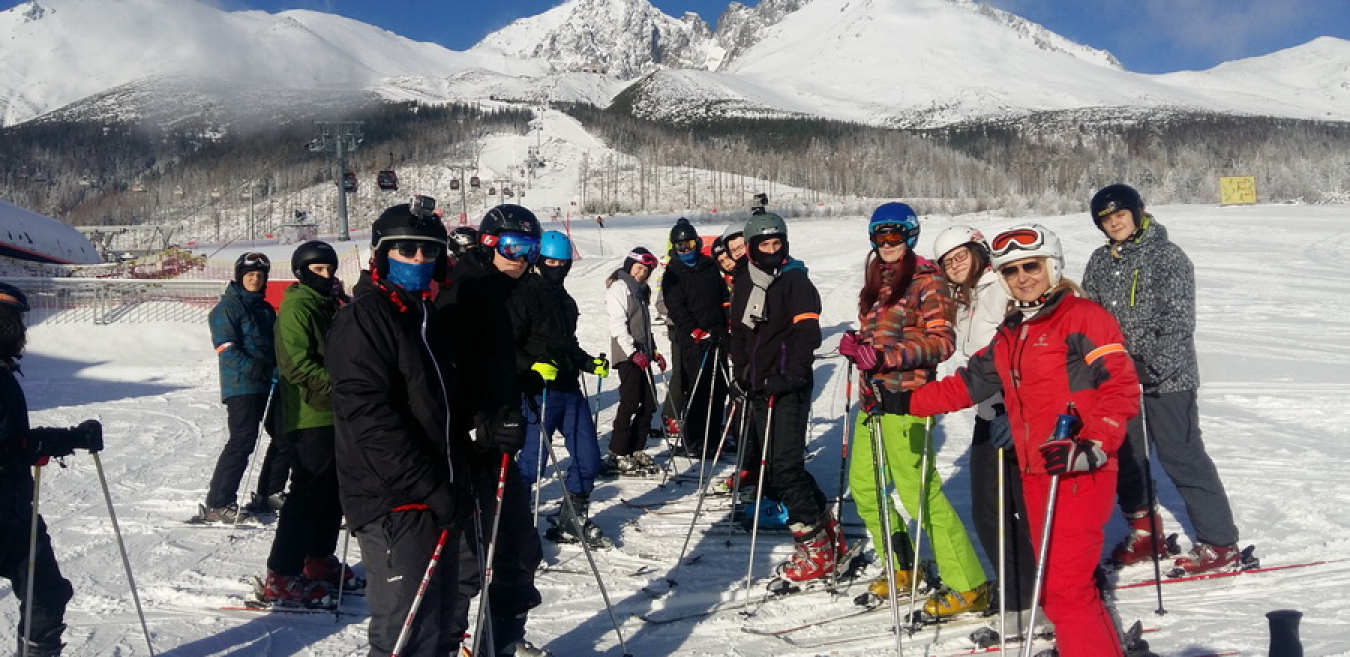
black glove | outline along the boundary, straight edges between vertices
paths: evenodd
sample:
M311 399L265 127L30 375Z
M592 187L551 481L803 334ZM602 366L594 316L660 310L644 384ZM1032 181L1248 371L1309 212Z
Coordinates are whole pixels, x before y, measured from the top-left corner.
M775 398L809 387L810 381L803 378L778 375L776 374L766 377L762 386L761 390L765 396Z
M522 393L528 398L532 398L537 397L543 393L546 383L542 376L537 372L531 369L523 371L518 377L518 384Z
M1068 473L1085 473L1094 471L1104 466L1107 461L1107 456L1097 441L1066 438L1053 438L1040 445L1039 449L1045 461L1046 471L1052 475L1062 475Z
M447 483L437 488L429 498L427 504L439 528L444 529L454 529L457 525L457 516L458 506L455 500L458 494L453 485Z
M30 438L33 442L35 456L57 458L71 455L77 448L92 452L99 452L103 450L102 428L99 420L86 420L75 427L67 428L37 428L30 430Z
M1012 449L1014 443L1010 420L1003 404L994 404L995 416L989 423L989 438L992 445L999 449Z
M1157 381L1141 356L1136 355L1132 355L1138 378L1141 385L1146 392L1155 389Z
M507 407L490 416L480 415L477 424L477 442L482 448L492 447L501 453L515 455L525 444L527 424L519 409Z

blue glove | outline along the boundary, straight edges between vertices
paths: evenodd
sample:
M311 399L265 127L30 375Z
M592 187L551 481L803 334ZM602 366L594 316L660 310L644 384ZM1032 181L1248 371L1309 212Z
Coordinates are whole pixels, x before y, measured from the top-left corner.
M1014 441L1009 418L1003 404L994 404L995 417L990 421L988 430L991 444L997 449L1012 449Z

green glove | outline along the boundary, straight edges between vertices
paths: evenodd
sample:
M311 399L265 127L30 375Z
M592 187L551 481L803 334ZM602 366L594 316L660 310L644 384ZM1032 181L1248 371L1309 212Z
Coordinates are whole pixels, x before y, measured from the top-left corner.
M557 367L552 364L545 362L536 362L531 368L534 372L538 373L545 382L553 382L557 377L558 371Z
M590 372L594 375L600 378L605 378L609 375L610 369L610 364L605 356L602 355L592 359L590 364L591 368Z

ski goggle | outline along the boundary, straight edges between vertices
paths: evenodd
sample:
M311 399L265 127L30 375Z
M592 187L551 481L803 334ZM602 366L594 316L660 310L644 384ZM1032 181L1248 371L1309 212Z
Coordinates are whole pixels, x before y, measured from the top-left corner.
M1044 243L1044 237L1038 230L1024 228L1016 229L1001 233L993 238L990 244L991 255L995 258L1003 256L1014 250L1034 250L1040 248Z
M415 257L419 251L421 252L426 259L435 259L439 257L444 250L443 245L437 242L425 241L398 241L390 244L389 248L391 252L397 252L401 257L410 259Z
M908 243L912 237L911 231L893 223L887 225L879 226L870 236L872 243L877 246L895 246Z
M504 233L499 235L495 247L497 253L506 258L512 260L523 258L532 263L538 257L540 246L540 240L532 236L519 233Z
M270 260L265 254L259 253L247 253L242 256L238 264L238 266L244 269L253 269L260 270L265 273L270 272Z
M694 239L689 239L676 242L673 244L673 248L680 253L685 253L694 250L698 245L699 241Z
M653 270L657 268L659 262L654 254L647 253L630 252L626 257Z
M1034 276L1039 274L1043 269L1043 259L1038 258L1019 264L1013 263L1000 268L998 273L1006 280L1011 280L1023 272L1028 275Z

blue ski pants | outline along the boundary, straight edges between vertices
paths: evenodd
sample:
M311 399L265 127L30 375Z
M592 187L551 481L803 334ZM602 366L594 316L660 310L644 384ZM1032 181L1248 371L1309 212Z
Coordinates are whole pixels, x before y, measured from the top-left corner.
M578 391L561 391L548 389L546 405L542 396L523 404L523 413L528 423L525 444L520 453L519 460L524 481L528 487L546 476L549 460L547 452L541 454L539 416L541 410L544 415L544 430L550 437L555 432L563 434L565 447L571 458L565 474L565 485L568 492L588 496L594 488L594 481L601 468L601 458L596 428L587 397Z

